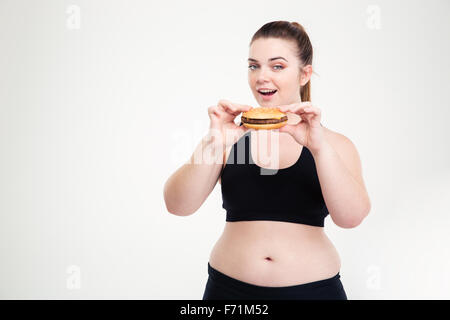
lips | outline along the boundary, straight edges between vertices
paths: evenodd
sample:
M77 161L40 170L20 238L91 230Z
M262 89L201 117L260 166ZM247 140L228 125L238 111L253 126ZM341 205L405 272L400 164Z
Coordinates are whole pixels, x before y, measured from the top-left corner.
M277 92L276 89L274 93L269 94L265 94L261 93L258 89L258 93L259 93L261 98L265 101L270 101L274 96Z
M276 93L278 91L275 89L269 92L263 92L259 90L258 91L259 93L265 96L270 96Z

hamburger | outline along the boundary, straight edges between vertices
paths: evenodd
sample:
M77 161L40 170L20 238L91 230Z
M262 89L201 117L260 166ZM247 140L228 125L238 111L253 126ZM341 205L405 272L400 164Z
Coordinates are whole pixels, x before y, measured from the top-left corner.
M278 108L261 107L253 108L248 111L243 113L241 117L241 121L244 126L248 128L259 129L267 129L265 130L276 129L282 127L286 125L288 120L287 114L282 112Z

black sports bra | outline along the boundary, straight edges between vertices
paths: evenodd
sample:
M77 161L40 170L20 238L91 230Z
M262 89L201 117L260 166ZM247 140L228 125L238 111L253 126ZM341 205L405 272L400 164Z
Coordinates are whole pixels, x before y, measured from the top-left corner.
M279 169L269 169L260 167L254 163L251 153L251 129L234 144L221 175L221 189L223 202L222 206L226 211L226 221L268 220L290 222L323 227L325 218L329 213L324 201L313 156L307 147L303 146L299 159L291 167Z

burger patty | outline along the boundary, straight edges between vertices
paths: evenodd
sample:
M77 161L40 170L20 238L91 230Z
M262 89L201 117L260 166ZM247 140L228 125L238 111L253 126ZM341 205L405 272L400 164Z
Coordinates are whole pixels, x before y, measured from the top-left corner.
M276 119L253 119L245 117L242 116L241 119L242 122L253 124L274 124L289 120L287 116L283 116L282 118Z

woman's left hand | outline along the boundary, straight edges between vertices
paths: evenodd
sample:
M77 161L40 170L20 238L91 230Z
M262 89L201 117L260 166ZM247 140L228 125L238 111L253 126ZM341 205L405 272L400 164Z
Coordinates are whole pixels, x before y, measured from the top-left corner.
M279 129L280 132L287 132L300 144L307 147L313 154L317 153L322 147L325 142L325 135L324 130L320 123L321 119L321 111L319 108L312 106L311 102L307 101L306 102L294 103L294 104L278 106L277 108L282 112L289 112L297 114L301 117L301 121L294 125L287 124Z

